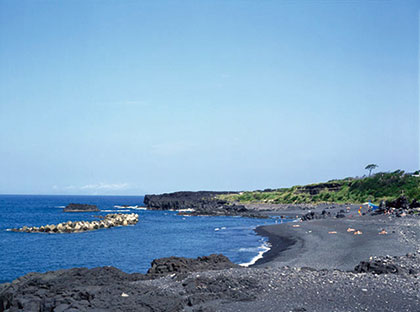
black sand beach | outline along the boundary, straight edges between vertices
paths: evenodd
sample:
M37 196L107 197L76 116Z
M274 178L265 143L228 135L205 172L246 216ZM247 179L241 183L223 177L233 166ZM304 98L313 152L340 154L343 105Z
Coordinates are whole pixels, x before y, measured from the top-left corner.
M339 218L333 216L341 210L341 206L331 206L328 210L333 212L329 217L307 221L295 222L258 227L255 232L268 238L271 248L252 267L242 268L219 256L204 260L183 259L179 260L163 259L155 263L150 274L127 274L113 267L62 270L43 274L31 273L12 282L0 285L0 311L208 311L290 311L294 312L311 311L420 311L420 219L418 215L408 215L401 217L390 215L360 215L352 208ZM274 215L285 215L284 212L306 214L309 210L317 212L325 207L295 207L277 207L265 212Z
M318 269L330 269L351 270L363 259L367 259L372 256L403 255L420 249L419 235L420 231L420 221L419 217L409 218L398 218L386 216L354 216L338 220L334 218L301 222L287 223L260 227L256 229L257 234L268 237L271 248L254 266L266 266L279 267L283 266L310 267ZM388 234L378 234L384 229ZM363 234L355 235L355 231L359 231ZM356 230L348 232L349 228Z

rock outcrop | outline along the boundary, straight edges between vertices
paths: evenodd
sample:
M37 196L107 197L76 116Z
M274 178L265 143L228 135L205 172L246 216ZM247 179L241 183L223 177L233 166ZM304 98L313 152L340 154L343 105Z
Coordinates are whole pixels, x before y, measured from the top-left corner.
M178 257L174 257L162 258L153 260L151 264L151 268L148 270L147 275L153 277L159 277L170 274L176 273L176 274L180 273L197 272L212 270L217 270L233 268L240 266L233 263L225 256L221 254L213 254L209 256L199 257L195 259L191 258Z
M65 212L91 212L100 211L96 205L83 204L71 203L70 203L62 210Z
M56 225L48 225L37 227L31 227L25 226L21 228L11 229L11 231L16 232L39 233L70 233L81 232L113 227L120 226L135 225L138 221L138 214L133 213L131 214L109 214L104 217L100 216L101 220L88 222L89 221L71 221L60 223Z
M213 207L220 206L226 204L226 200L221 200L216 198L217 195L228 194L235 193L233 192L219 192L201 191L196 192L180 192L168 193L157 195L145 195L144 202L148 209L163 210L177 210L190 208L195 209L203 209L211 206Z
M420 254L413 253L402 256L393 256L373 257L367 261L362 261L354 268L354 272L359 273L371 273L379 275L382 274L398 274L403 275L412 274L414 275L420 273L420 262L418 262Z
M43 273L30 273L17 279L12 283L0 284L0 311L124 311L181 311L184 307L206 301L219 298L234 300L242 299L247 300L254 298L254 293L257 289L256 281L250 284L249 280L243 281L221 276L214 279L200 277L196 278L188 278L187 272L220 270L230 268L239 267L222 255L212 255L195 259L173 257L154 260L151 268L147 274L134 273L128 274L114 267L100 267L91 269L83 268L77 268L54 271ZM180 285L179 293L172 293L164 290L168 288L167 281L148 281L175 273L183 273L174 280L185 279ZM167 268L162 270L157 268Z
M372 212L372 215L385 214L394 215L400 217L409 214L415 214L420 212L420 203L415 199L410 202L406 196L402 195L394 200L386 201L382 201L379 206L379 208Z
M213 192L202 191L198 192L179 192L156 195L145 195L144 203L148 209L157 210L183 210L188 209L191 211L182 211L178 214L184 215L197 216L201 215L214 216L238 216L254 218L267 218L267 217L249 210L243 205L228 202L228 201L218 198L217 195L235 193L233 192Z

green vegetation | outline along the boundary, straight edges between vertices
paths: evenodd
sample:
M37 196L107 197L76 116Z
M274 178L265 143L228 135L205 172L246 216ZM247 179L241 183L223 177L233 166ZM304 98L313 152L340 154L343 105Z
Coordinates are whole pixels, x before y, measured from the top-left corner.
M378 203L382 200L392 200L403 194L411 200L415 199L420 200L420 178L411 174L407 174L400 170L390 173L378 173L368 177L362 178L349 178L338 180L334 180L324 183L313 184L304 186L294 186L290 188L284 188L272 190L244 192L237 194L233 194L219 195L218 197L232 202L249 203L265 203L286 204L331 202L340 203L362 203L370 200L374 203Z

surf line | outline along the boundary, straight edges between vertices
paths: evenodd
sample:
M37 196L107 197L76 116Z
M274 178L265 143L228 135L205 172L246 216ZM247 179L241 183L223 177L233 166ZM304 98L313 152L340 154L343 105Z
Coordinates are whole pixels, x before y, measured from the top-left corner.
M263 254L265 253L271 249L271 244L267 242L265 242L258 248L261 249L257 255L248 262L239 264L240 266L244 267L248 267L256 263L259 259L263 258Z

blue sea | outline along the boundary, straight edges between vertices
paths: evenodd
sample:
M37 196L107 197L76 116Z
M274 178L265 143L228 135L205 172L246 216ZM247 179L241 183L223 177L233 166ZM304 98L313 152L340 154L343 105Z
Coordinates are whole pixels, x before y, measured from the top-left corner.
M143 196L68 196L0 195L0 282L8 282L30 272L42 272L67 268L80 267L114 266L126 272L136 272L145 273L153 259L172 256L195 257L218 253L222 253L238 264L250 263L267 250L266 239L255 234L253 230L256 226L275 223L275 219L255 219L236 217L193 217L179 216L173 211L155 211L132 209L143 205ZM6 230L26 226L38 226L63 222L70 220L95 220L95 216L115 212L131 213L135 212L139 214L139 221L135 226L118 227L80 233L53 234L37 233L17 233ZM70 203L96 204L101 211L85 213L63 213L63 207ZM133 208L115 208L126 204Z

